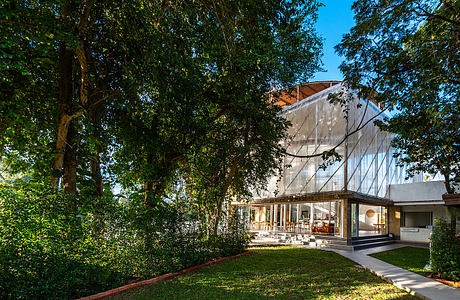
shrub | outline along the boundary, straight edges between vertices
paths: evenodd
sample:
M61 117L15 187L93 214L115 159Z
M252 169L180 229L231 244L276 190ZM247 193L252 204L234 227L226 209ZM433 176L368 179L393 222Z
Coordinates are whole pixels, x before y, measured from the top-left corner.
M436 219L431 238L431 267L434 272L439 274L443 279L460 280L460 249L455 236L455 230L443 219Z
M248 244L248 235L238 218L231 219L218 236L208 239L202 238L201 230L191 207L184 203L160 203L156 208L146 208L142 203L142 199L135 194L123 202L107 197L92 198L88 196L75 198L39 183L16 182L12 184L0 184L0 298L25 299L34 298L47 299L58 298L65 299L82 297L116 287L132 281L148 278L169 272L173 272L217 258L242 252Z
M1 184L0 189L0 298L75 298L119 285L125 280L123 273L119 272L105 252L103 239L93 232L87 219L87 214L85 205L70 197L37 183L17 183L12 185Z

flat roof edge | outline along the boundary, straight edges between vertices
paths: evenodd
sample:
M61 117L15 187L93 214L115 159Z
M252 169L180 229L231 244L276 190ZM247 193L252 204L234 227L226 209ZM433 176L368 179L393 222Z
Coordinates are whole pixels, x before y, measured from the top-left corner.
M254 199L250 200L247 204L293 204L307 202L321 202L334 201L346 199L365 203L385 205L393 205L393 201L389 199L363 194L358 192L348 191L330 191L328 192L310 193L299 195L292 195L269 198L258 199Z

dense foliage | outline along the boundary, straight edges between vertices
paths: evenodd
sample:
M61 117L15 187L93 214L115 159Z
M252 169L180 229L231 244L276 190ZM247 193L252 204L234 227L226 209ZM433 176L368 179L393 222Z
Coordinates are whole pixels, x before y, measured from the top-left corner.
M433 228L433 232L431 238L431 257L430 262L432 271L438 274L443 278L453 280L460 280L460 245L455 235L455 231L444 219L437 219Z
M1 141L0 154L11 172L23 171L44 179L52 178L52 183L75 195L83 185L91 185L93 194L102 194L101 180L112 179L130 188L144 187L148 203L153 206L177 177L177 171L183 163L194 165L193 156L214 141L216 135L233 131L235 123L246 120L249 134L258 136L258 143L271 149L281 135L266 135L272 131L283 132L285 126L269 103L266 94L276 87L283 87L308 78L319 66L320 42L313 28L318 4L314 1L155 1L133 0L124 2L104 1L7 1L1 4L3 17L0 27L2 39L1 92L2 102ZM226 139L232 152L244 135ZM265 126L255 126L263 117ZM247 144L236 149L250 149Z
M110 198L84 199L65 195L41 184L17 182L9 185L2 184L0 191L0 297L17 299L36 298L76 298L119 286L129 281L147 278L160 274L177 271L209 260L213 258L232 255L243 251L247 245L248 236L238 216L231 214L229 218L222 226L221 234L213 239L202 239L198 222L192 208L187 203L175 204L164 204L153 209L145 210L140 214L137 206L142 203L144 199L134 196L116 205Z
M396 155L400 158L399 163L407 166L411 175L421 171L434 175L439 173L444 177L447 193L453 193L455 185L460 183L460 98L460 12L460 1L456 0L368 0L355 2L353 6L355 13L356 24L337 47L338 53L344 56L346 60L341 66L347 84L352 88L359 90L363 97L372 99L386 106L395 108L395 116L380 124L383 129L398 134L392 144L400 149Z
M314 29L319 3L313 0L197 1L106 0L8 1L0 3L0 162L2 179L0 208L1 212L2 290L10 297L76 297L114 286L122 282L179 269L215 257L242 251L247 241L239 225L226 218L227 205L232 199L248 197L252 188L263 186L270 175L277 171L282 156L279 141L283 139L288 125L269 100L269 93L309 78L320 66L321 42ZM16 178L25 178L27 183L8 183ZM60 294L54 294L58 285L63 285Z
M7 1L2 4L3 20L0 25L4 63L0 66L1 78L2 115L6 116L0 123L1 142L0 155L9 172L23 172L76 195L84 191L88 194L101 196L104 189L120 185L129 190L144 190L146 206L155 207L177 182L192 183L193 191L203 187L203 177L220 185L197 193L208 199L199 201L207 211L208 221L219 218L222 203L231 189L233 196L246 196L252 185L261 185L276 169L282 155L278 143L284 136L287 125L270 103L267 94L275 89L308 79L319 66L320 42L314 29L318 4L314 1L159 1L133 0L124 2L108 1Z

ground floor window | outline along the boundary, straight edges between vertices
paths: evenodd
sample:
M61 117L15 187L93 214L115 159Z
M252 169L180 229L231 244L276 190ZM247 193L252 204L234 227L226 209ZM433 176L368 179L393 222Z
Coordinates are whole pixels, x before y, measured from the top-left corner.
M342 220L344 215L343 206L343 201L339 200L337 201L311 202L288 204L254 205L250 205L250 217L249 224L251 230L285 231L295 233L306 233L330 235L343 236Z
M387 233L387 211L386 207L382 206L370 205L360 203L358 217L359 215L359 236L379 235Z
M349 202L351 215L347 217L347 207L343 205L347 201L341 200L332 201L293 203L265 204L254 204L247 206L249 219L247 222L250 230L259 231L275 231L293 233L306 233L322 235L331 235L341 237L346 237L348 233L353 237L379 235L388 234L387 212L387 208L383 206L367 204L356 202ZM350 232L347 231L346 224L348 224Z
M432 212L403 212L402 215L401 222L403 227L425 228L428 228L432 226L432 218L433 220Z

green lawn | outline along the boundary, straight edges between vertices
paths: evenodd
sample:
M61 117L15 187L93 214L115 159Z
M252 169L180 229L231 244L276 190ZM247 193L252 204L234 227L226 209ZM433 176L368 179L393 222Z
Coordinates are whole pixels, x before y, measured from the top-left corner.
M429 275L431 271L422 269L429 263L430 254L428 249L423 248L407 247L397 249L373 254L371 256L391 264L418 274L425 276Z
M266 248L254 248L251 254L204 268L199 271L157 284L141 288L120 295L115 299L269 299L405 299L416 299L404 291L397 288L358 266L353 262L335 253L326 251L291 247L268 247Z

